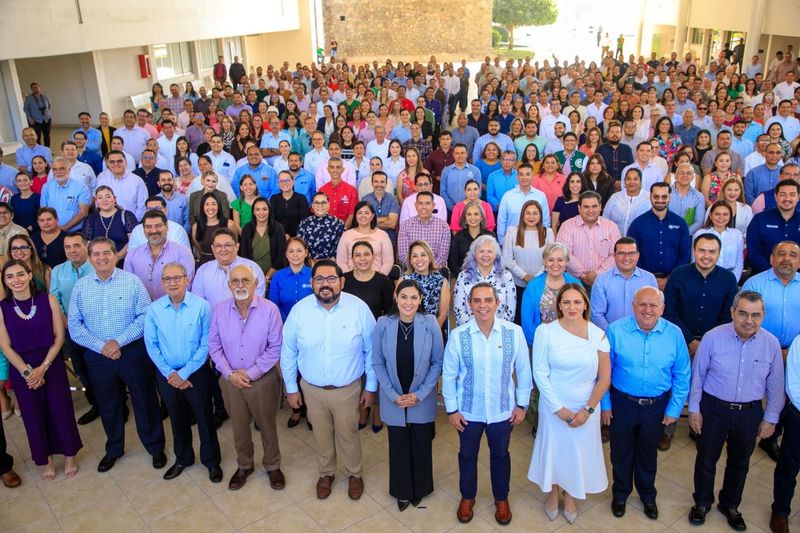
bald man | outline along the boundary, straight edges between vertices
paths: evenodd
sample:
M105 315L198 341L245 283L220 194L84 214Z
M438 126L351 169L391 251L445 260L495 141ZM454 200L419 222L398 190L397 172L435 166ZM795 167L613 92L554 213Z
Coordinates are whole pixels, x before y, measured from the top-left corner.
M636 291L633 302L633 314L613 322L606 330L611 347L611 386L601 402L603 424L610 424L610 442L613 479L611 508L615 517L622 517L626 510L626 501L635 483L647 517L653 520L658 518L655 483L658 447L664 427L676 423L689 392L691 370L688 351L681 329L662 318L664 307L664 294L656 288L647 286Z

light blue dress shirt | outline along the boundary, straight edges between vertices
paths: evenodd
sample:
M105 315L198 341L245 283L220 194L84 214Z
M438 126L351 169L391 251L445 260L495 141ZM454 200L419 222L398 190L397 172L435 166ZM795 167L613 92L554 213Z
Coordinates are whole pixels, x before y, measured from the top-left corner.
M94 273L94 268L87 259L80 267L76 269L69 260L52 268L50 286L49 292L55 297L59 304L63 313L67 313L69 308L71 297L75 283L86 275Z
M773 268L750 277L744 284L742 289L755 291L761 294L764 300L765 312L762 327L774 335L778 340L782 348L787 348L800 332L800 274L796 273L793 280L786 285L778 278Z
M269 199L273 193L272 188L272 182L277 183L277 174L273 169L266 161L262 161L254 170L250 164L245 164L237 169L234 175L231 185L236 195L240 197L240 181L243 176L247 174L253 177L256 183L258 195Z
M519 219L522 207L527 201L532 200L537 201L542 209L542 222L545 227L550 227L550 211L546 195L541 191L533 187L525 194L518 185L513 188L504 194L500 202L497 218L496 227L499 242L503 242L504 237L508 228L519 224Z
M162 192L156 195L164 199L167 204L167 218L177 223L185 229L187 234L191 232L191 226L189 223L189 216L188 201L187 196L178 192L174 192L171 199L167 199Z
M657 281L653 274L637 267L628 278L624 277L616 265L609 270L597 276L591 292L591 321L603 330L607 329L609 325L619 319L633 314L632 304L636 290L648 286L658 288Z
M75 133L80 132L84 133L86 136L86 142L85 149L95 153L101 156L102 134L98 128L91 127L87 130L80 128L72 132L72 138L74 139Z
M31 165L33 157L38 156L43 156L49 165L52 161L52 153L50 148L37 144L32 148L24 144L15 151L15 159L17 167L24 166L27 172L30 173L32 169Z
M649 334L640 329L634 316L628 316L611 324L607 330L610 347L611 377L611 385L621 392L638 397L656 397L671 390L672 395L665 411L666 416L678 418L689 393L691 369L688 351L681 329L661 317ZM602 410L612 410L610 394L607 390L601 401Z
M377 379L371 363L373 341L372 336L376 321L368 306L356 296L342 292L339 301L329 310L325 309L313 294L306 297L296 304L290 312L284 325L280 363L287 393L298 393L297 375L298 371L307 382L318 387L328 386L343 387L349 385L366 373L366 390L372 392L377 391Z
M75 216L80 210L81 205L89 205L91 200L91 195L89 189L82 183L69 177L67 181L62 187L55 179L49 181L43 186L41 194L40 203L41 207L51 207L56 210L59 222L61 225L65 224ZM82 228L84 221L83 219L71 228L71 231L76 231Z
M789 399L796 409L800 409L800 337L796 337L790 346L787 357L785 371L785 382L786 393Z
M134 275L117 268L107 280L101 280L96 273L83 277L75 283L69 307L68 320L70 335L75 342L95 352L99 353L107 341L115 339L121 348L142 337L143 333L145 310L152 302L142 282Z
M211 306L207 301L187 291L183 300L177 308L172 304L169 295L164 295L149 306L146 311L144 325L144 339L148 354L160 373L166 378L175 370L182 380L186 380L205 363L208 357L208 340L211 323Z
M522 329L513 323L497 318L488 337L483 334L474 318L452 331L445 349L442 376L442 391L447 413L460 412L467 421L481 422L489 424L509 420L516 405L527 409L533 385L533 381L527 344ZM516 386L511 376L516 371Z
M476 181L479 185L483 184L480 170L474 165L467 163L460 169L454 163L444 168L441 175L440 194L445 201L448 210L452 211L455 204L466 199L464 188L467 181L472 180Z
M514 169L507 175L502 169L489 174L487 181L487 200L491 205L493 210L497 213L501 201L504 194L518 185L518 172Z

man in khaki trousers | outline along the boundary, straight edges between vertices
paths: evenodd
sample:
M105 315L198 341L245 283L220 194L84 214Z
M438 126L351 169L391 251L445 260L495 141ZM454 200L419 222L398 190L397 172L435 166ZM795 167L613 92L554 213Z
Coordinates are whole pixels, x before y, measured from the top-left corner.
M281 365L289 406L298 409L303 400L298 389L297 378L299 372L307 406L308 417L313 426L320 477L316 486L317 498L324 499L330 495L337 465L337 451L349 479L348 497L357 501L363 493L364 485L362 478L362 455L358 426L358 404L366 407L372 404L377 386L377 380L371 365L372 335L375 325L374 317L365 303L355 296L341 292L344 282L341 269L332 260L323 260L316 263L312 271L312 287L314 294L306 297L294 306L285 323L281 356ZM361 377L366 372L366 389L361 393Z

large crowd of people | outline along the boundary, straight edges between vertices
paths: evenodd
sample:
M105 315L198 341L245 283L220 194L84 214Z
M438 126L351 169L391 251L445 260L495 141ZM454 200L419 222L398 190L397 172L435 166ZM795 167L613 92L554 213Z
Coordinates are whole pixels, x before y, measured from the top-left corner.
M364 490L360 429L389 432L389 492L402 512L434 491L432 441L441 403L459 438L460 522L472 520L481 436L487 436L496 522L509 524L510 432L526 418L534 427L528 478L547 495L543 513L575 522L578 502L609 487L602 443L610 441L612 514L621 518L635 486L648 519L659 518L655 485L658 450L667 450L684 407L697 446L690 523L701 525L714 502L715 467L725 446L728 455L717 507L735 531L747 528L739 509L756 441L776 462L771 530L785 532L800 462L800 110L799 59L789 47L764 67L756 55L748 65L725 50L705 65L691 56L648 59L608 54L599 62L486 60L472 73L466 62L328 63L248 69L219 59L210 87L153 84L150 108L126 110L121 117L76 112L81 127L51 152L47 90L34 83L24 106L32 127L24 129L15 165L0 164L0 246L3 256L0 314L0 405L3 419L21 415L34 461L46 482L57 477L54 455L64 455L63 476L77 476L82 445L78 427L101 419L107 445L97 471L108 472L125 454L125 424L132 409L138 437L158 470L168 465L163 419L171 424L174 461L163 477L172 480L195 462L191 426L198 428L201 461L213 483L223 481L218 428L230 420L237 464L227 488L240 490L256 467L252 427L261 434L262 462L273 490L285 488L277 428L282 399L291 407L290 429L305 421L315 443L320 500L331 495L338 464L348 477L348 496L359 500ZM76 419L67 378L66 358L83 386L90 409ZM0 472L6 488L20 485L0 429Z

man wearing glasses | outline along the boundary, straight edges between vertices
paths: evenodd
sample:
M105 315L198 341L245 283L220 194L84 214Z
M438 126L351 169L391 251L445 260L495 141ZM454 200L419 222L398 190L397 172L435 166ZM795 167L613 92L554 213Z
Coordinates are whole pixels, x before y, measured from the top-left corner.
M173 480L196 461L192 442L191 419L196 420L199 435L201 461L207 468L211 482L218 483L222 480L222 471L220 467L221 453L212 417L211 386L214 376L208 363L208 338L211 321L211 307L208 302L187 291L191 278L182 263L170 262L161 269L158 281L164 295L147 308L144 325L144 338L148 353L156 368L156 385L169 414L173 436L173 448L176 458L176 463L165 472L164 479Z
M125 154L118 150L111 150L106 157L109 173L103 173L97 181L97 186L105 185L113 190L119 206L134 213L137 219L141 219L145 210L145 203L148 196L147 186L139 176L127 172Z
M85 184L70 177L68 162L65 157L55 157L51 169L54 179L48 180L42 188L40 203L41 207L51 207L55 209L58 215L58 219L61 223L60 228L64 231L76 231L81 228L84 220L88 215L91 198L91 193ZM0 229L3 225L2 220L0 220Z
M264 296L266 284L263 273L256 263L248 259L238 256L239 244L236 235L227 228L221 228L214 232L211 246L214 260L204 264L197 270L191 288L193 293L205 299L213 306L231 297L228 285L228 279L232 269L241 264L251 267L255 271L257 281L255 293Z
M317 498L324 499L330 495L337 468L337 452L345 473L349 476L348 495L353 500L359 499L363 492L361 444L357 428L359 403L364 409L372 405L377 387L377 379L370 363L375 320L370 310L360 299L342 291L344 280L341 269L331 260L323 260L316 263L312 271L312 287L314 294L306 297L296 304L288 316L284 328L280 362L289 405L293 408L299 408L305 399L309 421L313 426L319 474L316 490ZM361 376L366 373L366 385L363 393L361 389ZM304 396L298 390L298 372L301 376L300 383Z

